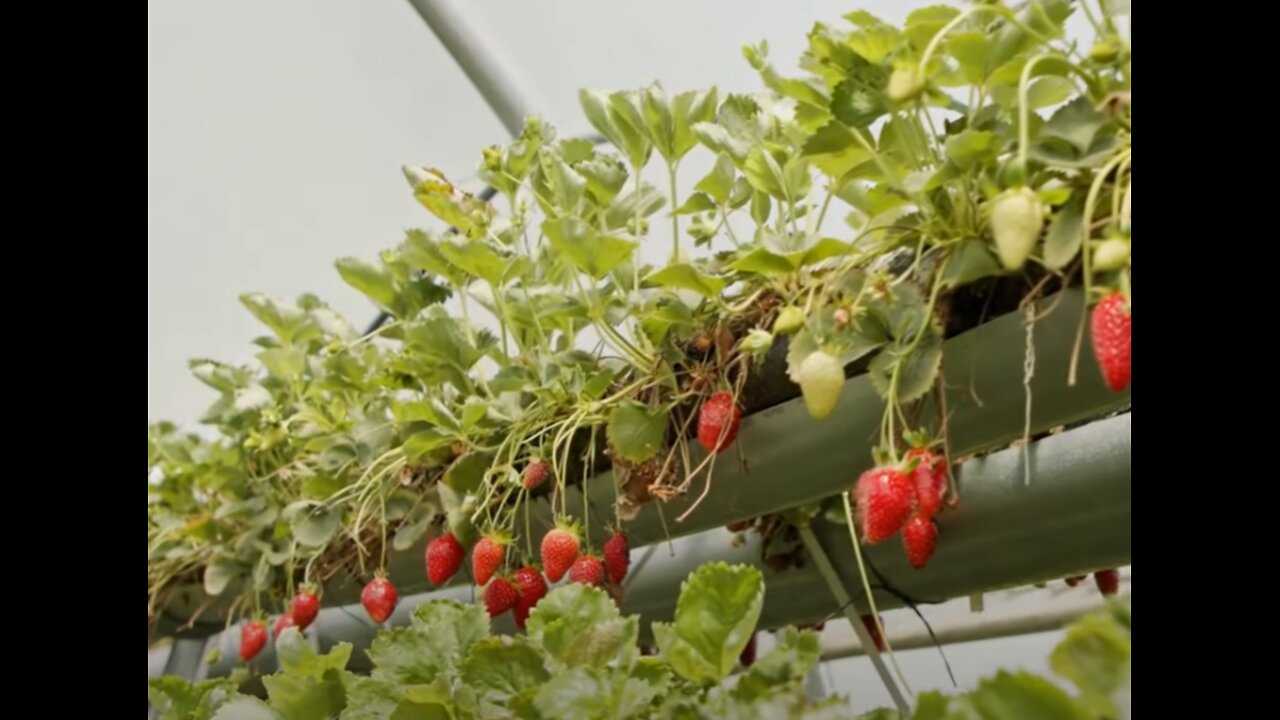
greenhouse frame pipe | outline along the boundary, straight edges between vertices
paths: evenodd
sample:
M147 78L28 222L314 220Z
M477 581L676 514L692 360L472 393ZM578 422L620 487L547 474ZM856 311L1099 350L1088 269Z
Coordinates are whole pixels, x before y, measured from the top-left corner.
M910 569L897 541L865 549L866 559L894 589L922 606L985 591L1051 580L1131 564L1131 412L1076 428L1033 443L1026 454L1018 447L961 464L955 476L962 493L959 508L939 515L939 548L925 571ZM761 567L768 585L759 627L766 629L825 620L841 610L818 569L811 563L779 573L762 565L760 537L753 533L735 547L732 533L719 529L673 541L674 555L666 557L661 545L646 570L637 567L634 585L628 590L622 611L640 615L642 636L648 638L650 622L671 618L681 582L695 569L710 561ZM343 640L363 649L370 644L375 630L359 605L323 609L313 628L322 651ZM818 521L813 524L813 536L825 549L834 570L855 604L866 602L846 527ZM407 625L414 607L427 601L446 597L474 603L475 587L459 586L403 599L388 625ZM239 629L234 627L209 641L221 650L221 659L210 668L210 675L226 675L234 666ZM882 610L904 606L903 597L878 587L873 576L877 607ZM265 672L274 666L274 652L268 647L254 668ZM352 654L351 669L358 671L369 667L364 653ZM497 632L512 632L511 619L505 616L493 624ZM1022 458L1031 458L1032 482L1026 485ZM633 549L632 559L640 559L650 548Z
M512 137L519 135L526 117L535 115L538 104L529 97L527 90L532 85L524 81L515 66L505 61L503 51L468 14L471 10L463 3L452 0L408 0L413 7L448 51Z
M680 537L813 502L843 491L871 461L871 450L878 442L883 403L866 374L847 380L833 415L822 421L812 419L800 397L743 418L736 443L717 460L706 499L684 522L663 522L656 503L648 503L625 527L632 547L641 547L673 537ZM948 440L953 458L1006 445L1024 434L1026 391L1020 380L1024 375L1026 336L1023 313L1010 313L950 339L945 346L943 377L949 421ZM1033 400L1029 427L1031 434L1123 409L1131 403L1131 392L1112 393L1092 366L1091 348L1080 361L1086 365L1075 387L1067 386L1067 371L1082 306L1081 292L1070 290L1041 301L1038 312L1053 311L1038 321L1034 335L1037 370L1030 384ZM430 590L423 573L424 538L405 552L392 552L387 562L390 577L409 594ZM617 496L612 470L591 478L587 487L595 513L612 508ZM344 603L356 601L367 577L339 576L326 585L325 594ZM696 477L692 493L661 505L666 518L677 517L691 506L707 477ZM533 503L534 527L552 527L553 512L544 498ZM583 503L579 487L569 488L566 507L580 518ZM588 528L597 547L607 538L600 524ZM920 417L936 417L935 401L927 400ZM704 457L696 443L691 449L695 465Z

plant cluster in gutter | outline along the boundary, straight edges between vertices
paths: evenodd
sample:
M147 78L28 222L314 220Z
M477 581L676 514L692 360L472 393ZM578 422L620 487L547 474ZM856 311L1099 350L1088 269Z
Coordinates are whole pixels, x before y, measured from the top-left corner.
M414 609L412 626L379 632L368 652L375 669L367 677L345 670L353 647L341 642L321 656L296 629L286 629L277 641L281 671L263 677L267 700L239 694L234 678L192 682L172 676L149 680L149 698L163 720L285 720L405 718L518 718L529 720L548 718L778 718L839 720L853 718L847 699L838 695L812 701L805 692L805 676L819 663L821 646L816 632L785 627L770 652L757 658L755 631L765 592L762 574L754 568L716 563L697 569L683 584L672 623L654 623L655 651L640 653L638 616L623 617L604 591L576 584L555 589L530 613L527 636L492 636L484 611L449 599L427 602ZM966 717L989 719L1118 717L1131 689L1131 604L1126 598L1076 622L1050 656L1049 667L1077 690L1070 694L1049 679L1024 672L1001 672L964 694L921 693L911 717L920 720ZM867 720L900 718L896 711L880 710L864 716Z
M814 419L834 412L850 365L861 362L885 403L878 449L838 504L838 514L866 544L901 537L910 564L924 568L938 540L933 518L957 497L949 480L945 417L923 417L921 400L935 391L953 306L967 292L1014 286L1024 304L1071 284L1082 284L1092 310L1081 318L1077 357L1088 333L1102 378L1119 393L1131 376L1131 49L1114 24L1126 4L1039 0L1015 12L999 2L917 9L900 28L857 10L837 25L815 24L797 77L780 75L763 45L743 49L767 89L759 95L722 95L715 89L668 94L662 87L580 94L582 110L611 147L558 138L547 123L531 118L513 144L483 151L480 175L499 192L497 206L459 190L435 169L405 168L410 188L422 206L456 233L413 230L377 259L338 259L340 276L391 316L366 336L313 295L289 303L252 293L241 300L266 329L253 368L195 359L191 371L220 396L202 419L218 430L210 441L161 422L149 426L149 619L194 586L226 602L226 621L289 608L290 623L302 626L318 588L341 572L366 579L365 608L380 623L396 604L395 577L383 577L389 554L430 538L425 565L433 585L453 581L471 549L471 571L491 612L533 622L549 579L599 585L618 598L626 569L626 524L643 505L704 494L716 463L739 461L735 437L745 412L742 399L765 357L784 353L789 376ZM585 486L610 466L618 497L613 508L569 507L569 486ZM644 265L637 252L655 223L669 224L672 244L666 264ZM1088 14L1097 42L1082 48L1064 39L1063 24L1076 8ZM678 188L677 169L700 153L711 169L690 188ZM546 501L556 513L553 526L533 527L530 504ZM610 543L595 547L587 530L608 524ZM661 171L663 188L642 180L645 169Z

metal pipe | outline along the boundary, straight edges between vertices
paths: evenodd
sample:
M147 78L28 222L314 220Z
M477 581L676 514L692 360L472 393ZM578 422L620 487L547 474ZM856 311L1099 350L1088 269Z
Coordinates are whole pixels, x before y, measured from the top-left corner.
M1131 414L1123 414L1046 438L1031 446L1032 483L1025 485L1021 448L1008 449L961 465L956 473L962 492L959 509L939 515L940 538L937 552L926 570L916 571L907 564L899 544L892 542L865 549L866 559L893 588L923 606L983 591L1024 585L1131 564ZM841 610L815 563L777 573L763 565L759 535L750 534L746 543L734 546L730 532L718 529L673 541L674 554L643 568L636 562L635 584L627 590L623 612L640 616L643 637L648 635L650 622L671 619L680 582L698 566L715 561L756 565L766 574L767 590L759 627L767 629L822 620ZM310 633L318 633L322 650L343 641L367 648L375 632L359 604L322 610ZM458 586L403 598L388 626L406 625L414 607L429 600L446 597L474 602L475 588ZM828 556L837 577L854 604L864 597L852 552ZM234 665L239 627L233 627L216 640L223 658L208 670L211 676L226 675ZM847 529L817 520L813 526L814 536L827 548L850 547ZM904 606L903 598L884 589L873 576L877 607L883 610ZM268 648L254 667L268 670L275 657ZM511 620L507 616L494 623L495 632L512 632ZM352 669L365 668L363 653L352 654ZM650 549L633 549L633 561L639 561Z
M531 84L523 79L519 70L505 59L501 46L491 40L480 24L473 20L465 3L448 0L408 0L413 7L435 34L493 111L508 132L514 137L520 133L525 118L537 113L537 109L544 106L536 102L529 91Z

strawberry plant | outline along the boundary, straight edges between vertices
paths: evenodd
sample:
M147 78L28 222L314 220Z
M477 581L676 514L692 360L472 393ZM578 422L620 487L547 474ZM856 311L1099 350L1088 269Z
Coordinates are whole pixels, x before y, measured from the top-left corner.
M881 400L877 455L847 473L853 479L874 466L880 485L843 494L845 522L868 542L882 542L912 520L912 564L928 561L956 489L946 485L946 413L922 402L937 389L946 336L1075 284L1097 308L1081 317L1075 357L1088 348L1100 364L1097 377L1119 393L1131 384L1131 42L1116 26L1127 4L1040 0L1016 11L1000 2L922 8L897 27L861 10L813 27L796 77L776 70L764 44L743 50L765 87L759 95L723 94L715 88L670 93L660 86L579 95L584 114L606 143L560 138L549 124L531 117L516 140L480 153L481 177L498 192L495 204L457 188L437 170L405 167L409 193L449 232L417 228L375 259L341 258L336 271L389 318L364 334L312 294L287 303L256 292L240 300L265 329L252 367L195 359L190 370L218 396L201 420L217 431L201 437L161 421L148 426L149 612L192 620L205 611L228 621L283 605L299 588L354 578L357 589L385 571L391 554L425 546L426 574L434 586L459 581L470 548L476 582L505 576L541 556L547 578L557 583L584 557L580 578L615 578L626 573L616 554L592 541L605 526L622 527L646 504L697 497L676 521L698 512L716 464L749 459L738 432L746 417L770 405L755 394L770 367L785 368L790 392L819 420L867 410L840 404L846 376L865 371ZM642 263L636 248L669 225L671 252L664 264ZM1097 35L1089 51L1066 38L1063 23L1078 8ZM610 468L617 502L593 509L586 485ZM692 188L679 188L677 168L707 167ZM922 430L939 439L927 456L909 453ZM552 520L533 526L533 506L548 508ZM655 169L665 180L660 188L644 180Z
M344 720L396 717L507 718L627 718L728 717L853 718L846 698L807 699L803 680L819 661L820 645L814 632L787 627L776 634L776 647L756 658L756 626L765 590L762 575L752 568L714 564L700 567L684 582L673 622L652 624L657 653L641 656L639 617L624 617L604 592L578 584L552 590L529 614L527 634L511 637L491 636L488 617L480 607L449 600L430 601L414 608L412 626L379 632L368 652L374 670L366 676L345 671L353 647L342 642L322 656L292 627L276 642L281 671L263 678L266 700L240 694L229 680L187 681L173 676L149 679L149 699L163 720L302 719L335 717ZM977 717L1117 718L1131 688L1131 605L1126 598L1074 623L1050 656L1050 668L1077 689L1072 695L1048 679L1025 672L1003 672L978 682L972 691L949 696L929 691L918 696L912 718ZM866 718L898 718L893 711L879 710ZM868 615L864 621L878 638L878 626ZM725 682L739 668L735 683Z

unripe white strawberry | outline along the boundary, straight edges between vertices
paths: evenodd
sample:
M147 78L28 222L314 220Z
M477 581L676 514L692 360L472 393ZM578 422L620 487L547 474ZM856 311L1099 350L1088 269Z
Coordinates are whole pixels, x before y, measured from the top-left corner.
M845 382L844 369L838 359L823 350L817 350L808 355L802 362L794 375L795 381L800 385L805 404L811 416L817 419L823 419L830 415L836 406Z
M1006 270L1015 270L1021 268L1031 253L1044 225L1043 207L1037 193L1025 187L1001 193L993 202L991 212L991 224L998 256Z

